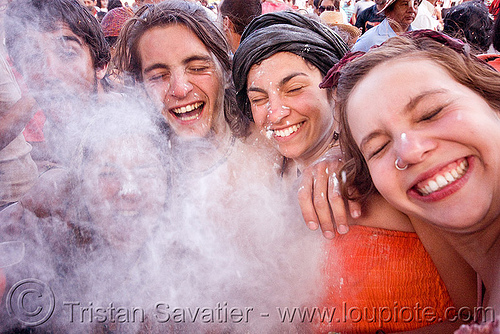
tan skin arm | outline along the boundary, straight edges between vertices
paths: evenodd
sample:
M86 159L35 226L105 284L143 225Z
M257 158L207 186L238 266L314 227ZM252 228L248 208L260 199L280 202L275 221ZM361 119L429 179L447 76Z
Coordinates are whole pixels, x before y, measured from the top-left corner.
M340 233L347 233L349 224L363 224L356 221L362 212L359 203L349 201L346 205L338 187L341 177L338 173L342 166L342 153L339 146L335 146L325 153L323 157L302 171L297 195L305 224L312 230L316 230L320 226L324 237L331 240L335 235L334 230Z
M1 132L0 141L0 151L4 148L21 133L36 111L35 107L36 103L32 97L24 95L13 105L7 109L5 104L0 103L0 134Z

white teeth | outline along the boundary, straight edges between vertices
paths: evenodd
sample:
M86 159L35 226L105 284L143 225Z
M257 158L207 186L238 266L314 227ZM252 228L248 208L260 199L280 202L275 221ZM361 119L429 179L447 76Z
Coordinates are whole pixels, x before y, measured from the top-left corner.
M184 117L183 116L182 120L186 121L195 119L199 116L197 115L192 115L194 116Z
M452 182L456 179L448 172L447 173L446 172L444 176L446 180L446 181L451 182ZM457 176L458 178L458 174L457 172Z
M439 175L436 179L436 182L439 187L443 187L448 184L447 180L443 176Z
M430 181L429 184L430 189L431 187L431 191L435 191L439 189L439 188L438 184L434 181Z
M301 127L302 123L299 123L288 128L283 130L284 129L278 130L274 130L274 134L278 137L287 137L298 130Z
M198 102L196 103L191 105L185 106L178 108L173 109L172 111L177 114L183 114L191 111L199 107L203 104L202 102Z
M436 176L434 180L430 180L425 186L421 186L418 190L423 196L428 195L447 186L447 185L452 183L463 176L468 170L468 164L466 160L464 160L457 166L453 169L442 174Z

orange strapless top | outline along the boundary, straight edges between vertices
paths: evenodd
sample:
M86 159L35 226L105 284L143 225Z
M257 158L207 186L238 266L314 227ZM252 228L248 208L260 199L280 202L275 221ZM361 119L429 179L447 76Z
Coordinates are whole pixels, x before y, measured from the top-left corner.
M412 330L439 322L445 318L445 310L453 305L444 283L440 277L434 264L415 233L397 231L361 226L352 226L346 235L337 235L333 241L326 243L325 252L324 281L326 285L326 292L321 304L323 320L318 325L319 332L364 333L374 333L381 328L386 333Z

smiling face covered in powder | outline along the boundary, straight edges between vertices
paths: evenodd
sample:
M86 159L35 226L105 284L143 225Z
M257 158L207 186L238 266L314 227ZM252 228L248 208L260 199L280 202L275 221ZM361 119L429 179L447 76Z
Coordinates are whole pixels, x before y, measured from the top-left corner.
M138 50L141 59L143 80L148 94L177 135L184 137L205 137L213 131L217 132L224 122L223 115L223 103L224 93L222 72L214 56L191 30L182 25L171 25L151 29L144 34L140 40Z
M132 75L134 81L142 84L149 98L173 130L177 138L186 139L208 138L218 140L231 131L234 136L244 136L246 129L240 127L232 110L234 106L234 92L230 80L231 61L229 55L229 47L222 32L209 18L204 8L189 2L173 0L144 7L122 27L116 54L117 66L120 70Z
M295 160L307 166L324 153L332 141L334 125L333 110L333 100L329 91L318 88L322 78L321 72L314 66L293 53L282 52L274 55L251 68L248 75L248 95L254 120L258 129L267 136L282 155Z

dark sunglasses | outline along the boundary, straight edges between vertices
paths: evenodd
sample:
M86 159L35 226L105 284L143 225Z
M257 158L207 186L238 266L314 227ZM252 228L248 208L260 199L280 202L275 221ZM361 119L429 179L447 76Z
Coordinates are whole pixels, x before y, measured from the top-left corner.
M325 11L334 11L336 10L335 7L330 5L331 6L319 6L319 12L322 13Z

